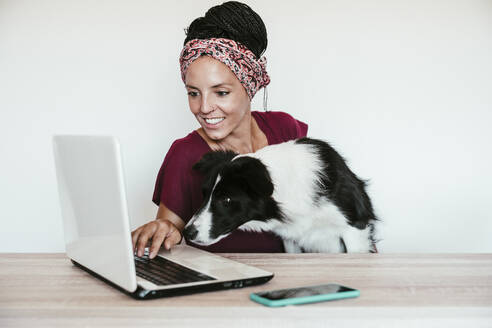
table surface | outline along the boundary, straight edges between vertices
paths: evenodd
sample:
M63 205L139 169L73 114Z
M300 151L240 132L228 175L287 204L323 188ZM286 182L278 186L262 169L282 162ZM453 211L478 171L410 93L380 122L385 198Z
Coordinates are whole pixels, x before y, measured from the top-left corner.
M492 254L317 254L313 253L297 254L224 254L219 255L272 272L276 275L271 281L265 284L245 288L210 292L152 300L135 300L73 265L65 254L5 254L0 254L0 326L47 326L52 327L83 326L135 326L188 327L194 325L220 327L233 327L257 325L261 327L325 327L329 325L337 326L390 327L440 326L447 327L492 327ZM336 283L359 289L362 294L358 298L276 308L269 308L249 300L250 292L319 284Z

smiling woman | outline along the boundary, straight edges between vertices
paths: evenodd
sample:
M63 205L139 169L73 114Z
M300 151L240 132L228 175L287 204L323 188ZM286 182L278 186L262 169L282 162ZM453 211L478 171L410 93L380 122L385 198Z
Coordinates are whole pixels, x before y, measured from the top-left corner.
M260 146L248 141L248 132L252 131L250 112L251 102L245 89L229 68L219 61L208 56L202 56L190 65L186 74L186 86L188 91L189 105L191 111L201 125L200 134L210 145L212 149L232 149L242 153L254 152L258 148L265 145L266 138L260 133L259 138Z
M154 258L162 244L168 249L182 240L182 231L185 225L200 207L203 199L202 190L203 176L192 169L193 164L199 161L204 154L213 150L229 150L240 154L252 153L268 145L276 144L306 136L308 125L283 112L265 112L251 111L251 101L258 90L269 85L270 79L266 71L266 58L262 56L267 46L267 35L265 26L259 15L248 6L240 2L230 1L209 9L205 15L194 20L186 31L187 35L180 56L181 76L186 88L190 110L201 127L182 138L174 141L169 150L159 171L152 200L159 208L156 219L132 231L132 241L138 256L142 256L146 244L151 241L150 258ZM258 233L237 230L211 246L200 246L188 241L188 244L213 252L285 252L281 238L269 232Z

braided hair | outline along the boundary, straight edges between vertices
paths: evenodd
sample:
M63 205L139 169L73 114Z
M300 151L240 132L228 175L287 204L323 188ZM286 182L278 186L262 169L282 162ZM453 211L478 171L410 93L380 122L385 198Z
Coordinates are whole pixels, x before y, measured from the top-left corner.
M196 18L185 30L186 36L184 44L193 39L224 38L231 39L244 45L255 54L257 58L261 58L267 47L267 33L266 28L260 16L247 5L237 1L229 1L211 8L206 12L204 17Z

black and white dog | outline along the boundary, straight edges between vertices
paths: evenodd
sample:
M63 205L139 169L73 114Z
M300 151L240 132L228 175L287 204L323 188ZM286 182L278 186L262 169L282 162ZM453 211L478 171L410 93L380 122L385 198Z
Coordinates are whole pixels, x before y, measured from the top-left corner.
M187 224L183 233L186 240L201 245L210 245L225 237L236 229L251 231L271 231L283 239L286 253L313 252L335 253L344 252L375 252L374 224L377 219L374 213L370 199L365 190L366 183L358 178L347 166L344 159L326 142L310 138L299 139L265 147L254 153L240 155L231 151L216 151L207 153L192 167L205 175L203 186L204 201L202 206Z

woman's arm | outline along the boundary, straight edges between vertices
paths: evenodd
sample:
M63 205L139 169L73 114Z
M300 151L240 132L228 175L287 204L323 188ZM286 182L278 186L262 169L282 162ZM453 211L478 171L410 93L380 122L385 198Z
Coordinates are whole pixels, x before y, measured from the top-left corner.
M166 207L163 203L160 203L156 217L156 219L166 219L172 222L179 230L181 232L184 228L186 224L185 223L181 218L172 211Z
M132 237L133 249L139 257L143 255L147 243L151 241L151 245L149 251L149 258L154 258L157 254L163 243L166 249L169 249L173 246L181 242L182 238L182 230L184 229L185 223L182 219L162 203L161 202L155 220L141 226L132 232Z

